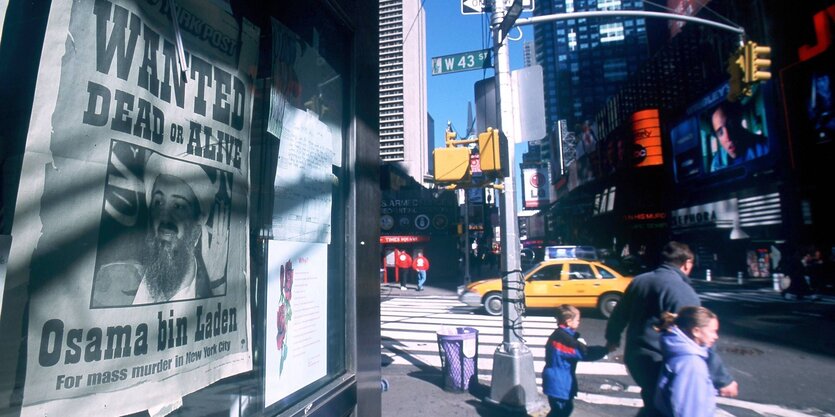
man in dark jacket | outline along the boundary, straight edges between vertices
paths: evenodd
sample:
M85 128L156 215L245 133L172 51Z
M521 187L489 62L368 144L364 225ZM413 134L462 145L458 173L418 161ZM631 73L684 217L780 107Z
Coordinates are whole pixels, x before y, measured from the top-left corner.
M641 388L641 395L644 405L638 416L655 416L660 415L653 405L658 376L663 362L660 346L660 334L655 329L662 312L677 312L685 306L700 306L700 299L690 284L689 275L693 267L694 255L687 245L679 242L668 242L662 252L663 264L653 271L637 276L626 289L624 296L612 313L608 321L606 331L607 346L611 352L619 347L621 334L626 327L626 342L624 352L624 361L631 376ZM713 382L722 396L736 396L738 391L737 384L729 374L718 356L711 351L709 365Z

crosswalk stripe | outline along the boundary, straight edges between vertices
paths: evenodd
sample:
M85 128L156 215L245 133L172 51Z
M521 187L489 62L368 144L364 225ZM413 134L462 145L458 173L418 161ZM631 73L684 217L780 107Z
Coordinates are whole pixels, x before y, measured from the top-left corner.
M469 314L466 306L454 297L445 298L392 298L381 303L381 332L383 339L383 350L391 356L392 364L428 366L441 368L441 359L438 351L437 332L443 327L472 327L478 330L478 371L480 378L490 380L493 363L493 355L503 340L503 318L478 314ZM533 357L538 386L541 385L540 373L544 365L545 343L557 324L553 317L532 316L523 318L523 336ZM598 361L598 362L578 362L577 373L581 375L600 375L627 376L625 365L619 363ZM462 313L451 312L458 308L462 309Z
M760 303L797 303L800 301L794 300L790 300L783 298L781 294L770 290L735 290L737 291L713 292L708 292L700 293L699 297L703 300L723 302L730 302L734 301ZM835 305L835 297L824 295L815 300L806 299L800 302L814 304Z
M437 333L443 326L456 327L473 327L478 329L478 379L489 384L492 378L493 354L502 342L503 318L471 313L469 308L452 296L427 297L391 298L381 303L381 319L382 353L390 358L393 365L425 366L441 369L441 360L438 350ZM524 337L533 357L537 389L541 393L541 372L544 365L545 344L555 325L554 317L523 317ZM702 299L722 302L733 301L772 302L797 302L785 300L776 293L752 290L732 292L711 292L699 294ZM753 403L736 399L716 398L720 404L752 410L760 414L787 417L814 417L808 414L774 405ZM630 395L626 397L579 392L577 399L588 403L640 407L642 403L637 395L639 388L630 385L624 392ZM597 361L593 362L578 362L577 375L628 376L624 364L612 362ZM826 297L813 303L835 304L835 298ZM717 409L717 417L734 417L725 410Z

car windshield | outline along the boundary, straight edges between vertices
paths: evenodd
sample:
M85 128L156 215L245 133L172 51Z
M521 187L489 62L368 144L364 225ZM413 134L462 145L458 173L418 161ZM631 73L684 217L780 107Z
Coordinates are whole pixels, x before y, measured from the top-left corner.
M537 263L534 263L533 265L526 267L528 268L523 269L522 275L523 277L527 277L533 270L539 266L541 262Z

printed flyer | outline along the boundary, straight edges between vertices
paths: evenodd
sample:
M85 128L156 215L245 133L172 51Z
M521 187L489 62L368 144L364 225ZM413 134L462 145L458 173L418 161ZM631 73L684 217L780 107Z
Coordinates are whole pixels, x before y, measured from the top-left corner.
M320 243L311 243L280 241L270 241L268 251L267 316L266 322L265 407L268 407L327 374L327 245Z
M52 2L41 58L16 207L8 277L11 282L28 282L29 295L27 356L22 415L116 415L175 408L182 397L226 377L252 369L248 279L249 138L259 34L256 26L238 20L210 3L195 0L73 1Z

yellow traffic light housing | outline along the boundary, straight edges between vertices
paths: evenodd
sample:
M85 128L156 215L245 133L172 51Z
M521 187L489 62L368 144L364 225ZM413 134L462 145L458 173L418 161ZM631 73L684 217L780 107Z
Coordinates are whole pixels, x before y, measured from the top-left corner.
M445 143L447 147L453 147L457 136L456 132L450 130L446 130L445 133Z
M434 163L434 176L435 182L460 182L470 177L470 150L465 147L449 147L434 149L433 153Z
M486 132L480 133L478 136L478 143L480 163L480 167L483 172L493 172L502 170L501 157L501 151L499 131L489 127Z
M729 84L728 100L732 102L737 100L742 94L749 95L750 90L744 81L744 76L745 64L744 57L740 51L730 57L728 61L727 71L730 75Z
M771 79L771 73L768 71L771 64L770 56L771 48L767 46L759 46L756 42L748 41L744 47L745 63L746 61L745 80L746 83L754 83Z
M729 59L727 70L730 75L728 101L735 101L741 96L751 96L753 93L753 85L759 82L771 79L771 73L768 71L771 64L770 56L771 48L767 46L759 46L756 42L748 41L735 52Z

